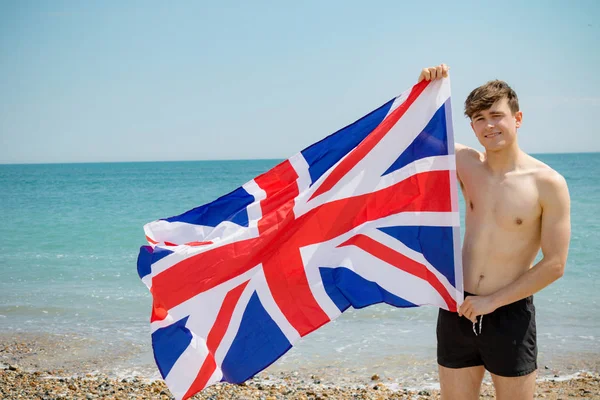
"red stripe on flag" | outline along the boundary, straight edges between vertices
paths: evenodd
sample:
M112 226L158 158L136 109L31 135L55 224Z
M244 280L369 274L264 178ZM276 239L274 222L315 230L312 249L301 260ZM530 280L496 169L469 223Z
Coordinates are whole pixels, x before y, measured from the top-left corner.
M192 247L199 246L208 245L214 243L211 241L207 241L203 242L193 241L195 242L189 242L184 244Z
M258 224L259 232L264 236L271 234L270 243L262 259L264 274L274 299L290 324L303 336L316 329L329 321L327 314L322 310L313 295L304 271L304 267L299 250L290 240L298 228L293 211L294 199L298 196L299 192L297 181L298 175L290 162L286 160L270 171L255 179L258 186L266 192L266 198L260 202L263 216Z
M152 244L159 244L157 243L159 242L155 241L146 235L147 236L145 236L148 242Z
M378 126L355 148L346 156L330 174L316 191L310 197L309 201L318 196L328 191L332 188L378 144L405 113L408 109L424 90L430 82L425 80L413 86L407 99L395 110Z
M201 390L204 389L208 381L214 372L216 368L216 362L213 355L209 353L206 357L201 367L197 376L192 384L188 390L182 398L182 400L188 399Z
M192 396L197 392L205 388L208 381L216 369L216 363L214 357L216 351L225 334L230 323L233 312L243 292L249 281L246 281L235 288L229 291L224 300L220 310L212 327L208 335L206 343L209 352L194 381L182 399L186 399Z
M192 256L177 263L153 277L152 282L152 292L155 298L159 298L161 303L168 310L201 293L242 274L259 264L262 254L257 248L261 238L255 238L229 244Z
M217 349L221 341L225 334L228 327L234 310L243 292L249 281L246 281L235 288L229 291L225 298L211 330L207 337L207 346L209 351L214 355L214 353Z
M254 179L256 183L266 194L266 198L261 201L261 205L262 217L258 223L259 233L264 233L265 229L277 229L282 221L293 211L294 199L298 196L299 192L297 182L298 176L288 159L267 172Z
M382 244L365 235L359 234L342 243L337 247L355 246L399 269L426 281L437 291L444 300L451 311L456 311L456 303L445 287L437 277L423 265L407 257L401 253Z
M296 221L300 226L294 238L298 247L319 243L339 236L367 222L403 212L450 212L452 207L450 192L450 172L446 170L419 173L389 187L371 193L329 202L317 208L302 216Z
M151 323L157 321L164 320L168 314L167 309L161 304L160 303L156 296L153 295L153 299L151 316L150 321ZM150 288L150 291L152 295L153 293L153 288Z
M155 245L160 243L152 239L146 235L147 236L145 236L148 242ZM164 242L165 245L170 246L177 246L177 244L170 242Z
M263 270L273 298L287 319L300 335L304 336L330 321L328 315L321 309L310 288L299 249L292 243L287 243L283 240L277 245L279 246L267 260L263 262Z

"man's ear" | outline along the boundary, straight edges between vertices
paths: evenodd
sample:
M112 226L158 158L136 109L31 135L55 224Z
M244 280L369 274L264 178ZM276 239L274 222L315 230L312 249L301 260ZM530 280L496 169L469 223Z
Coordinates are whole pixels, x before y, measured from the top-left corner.
M516 126L517 128L521 128L520 127L522 123L523 115L521 111L517 111L515 114Z
M471 119L470 124L470 125L474 133L476 133L474 127L473 121Z

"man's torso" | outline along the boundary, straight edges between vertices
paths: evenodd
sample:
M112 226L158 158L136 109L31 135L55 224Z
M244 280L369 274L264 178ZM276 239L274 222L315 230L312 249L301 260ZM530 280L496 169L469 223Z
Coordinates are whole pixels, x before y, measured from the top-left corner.
M462 253L465 291L481 295L490 294L511 283L530 268L540 248L542 206L540 202L537 181L540 171L549 170L548 166L526 155L517 170L496 177L484 162L484 156L472 149L466 149L457 158L457 168L466 205L466 226Z

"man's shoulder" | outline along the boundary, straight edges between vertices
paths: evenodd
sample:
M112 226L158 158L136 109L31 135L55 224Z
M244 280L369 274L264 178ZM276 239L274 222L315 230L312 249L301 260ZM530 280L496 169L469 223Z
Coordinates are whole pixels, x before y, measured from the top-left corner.
M475 149L458 143L455 143L455 151L457 162L467 160L475 160L482 161L482 153Z
M530 170L535 179L538 184L545 185L559 185L566 182L565 178L557 171L548 165L541 161L529 155L529 164Z
M557 171L541 161L530 156L532 161L531 172L535 180L539 193L541 202L554 198L562 192L568 192L568 189L566 179Z

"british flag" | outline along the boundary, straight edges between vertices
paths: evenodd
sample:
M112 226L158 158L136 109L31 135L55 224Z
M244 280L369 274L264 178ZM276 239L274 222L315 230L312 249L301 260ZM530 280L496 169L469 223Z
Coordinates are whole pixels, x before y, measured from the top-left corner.
M428 304L454 311L463 298L457 189L451 115L449 79L430 82L423 81L357 121L309 147L221 198L177 216L149 223L144 228L149 245L141 248L138 259L138 273L153 296L151 324L153 350L159 370L173 395L184 399L220 380L239 384L266 368L289 350L295 341L336 318L350 306L360 308L382 302L398 307L410 307Z

